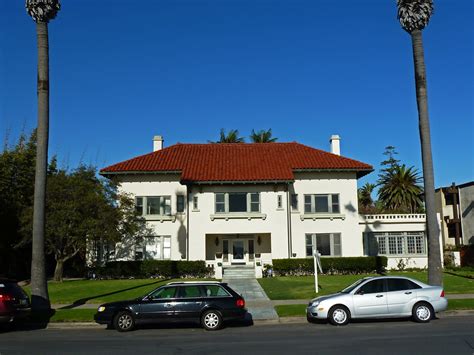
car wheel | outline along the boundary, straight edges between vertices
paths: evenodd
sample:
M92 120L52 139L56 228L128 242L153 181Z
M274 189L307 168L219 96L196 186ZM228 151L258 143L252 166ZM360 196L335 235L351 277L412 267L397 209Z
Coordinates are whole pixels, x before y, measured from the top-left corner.
M412 311L412 315L414 322L424 323L428 323L431 319L433 317L434 313L433 309L430 304L423 302L422 302L415 304Z
M113 324L115 329L120 332L124 332L129 331L133 329L135 325L135 321L133 316L130 312L126 311L121 311L115 316Z
M337 326L340 326L348 324L350 320L350 312L347 308L347 307L341 305L337 305L335 306L334 306L329 310L328 317L330 323Z
M209 310L205 312L204 312L201 319L201 323L203 327L207 330L217 330L221 328L222 326L223 320L221 315L219 311L213 310Z

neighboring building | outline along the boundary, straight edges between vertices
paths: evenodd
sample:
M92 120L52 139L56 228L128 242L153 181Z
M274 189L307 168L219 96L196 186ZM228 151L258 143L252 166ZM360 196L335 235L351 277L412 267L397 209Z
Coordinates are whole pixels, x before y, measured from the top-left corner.
M362 222L371 218L358 215L357 179L371 172L373 166L340 156L340 136L331 136L331 153L297 143L217 144L177 144L163 149L163 139L158 135L154 140L154 152L101 169L101 175L118 179L122 190L135 196L137 209L154 232L141 243L116 246L114 260L147 259L204 260L215 268L217 278L222 273L222 267L237 265L255 266L256 275L260 277L262 266L277 258L310 258L315 247L325 256L359 256L376 253L384 254L384 250L364 249L364 234L369 241L369 228L374 228L374 223ZM424 234L424 219L417 217L415 223L396 224L398 228L381 230L408 234L404 242L407 248L392 257L409 257L411 253L418 258L425 258L425 264L417 262L418 267L426 267L426 240ZM391 251L392 239L388 238L386 254ZM382 236L373 233L381 246ZM378 233L379 222L371 232ZM412 239L416 245L412 249Z
M441 216L441 233L444 246L451 246L455 245L459 246L464 245L474 244L474 181L455 186L454 182L451 186L436 189L436 207L437 211Z

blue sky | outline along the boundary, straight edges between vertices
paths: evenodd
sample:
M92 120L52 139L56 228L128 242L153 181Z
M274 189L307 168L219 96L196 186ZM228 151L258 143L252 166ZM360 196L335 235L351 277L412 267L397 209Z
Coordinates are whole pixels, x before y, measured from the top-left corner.
M396 1L364 0L357 1L289 0L141 0L76 0L62 2L62 9L50 26L51 105L50 154L57 154L61 163L74 166L81 161L102 167L152 150L152 136L162 134L166 145L182 142L204 142L217 139L220 128L237 129L246 137L253 130L272 128L279 141L296 141L328 151L330 134L340 134L342 154L371 164L378 169L386 145L396 146L401 162L421 168L421 163L410 37L400 27L396 19ZM435 0L435 13L424 33L429 101L436 186L473 181L474 175L473 0ZM22 130L30 130L36 126L36 49L35 26L24 10L24 1L2 1L0 27L0 134L14 140ZM359 182L374 181L378 175L374 172Z

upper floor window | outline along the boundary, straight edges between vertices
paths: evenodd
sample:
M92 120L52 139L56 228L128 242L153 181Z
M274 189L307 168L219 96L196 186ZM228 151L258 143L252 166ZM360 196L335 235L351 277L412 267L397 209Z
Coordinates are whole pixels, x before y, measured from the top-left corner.
M237 192L235 193L215 193L215 213L251 212L260 212L260 193L253 193Z
M136 197L136 209L137 213L144 216L149 215L164 215L171 216L171 196L145 196L143 197Z
M277 198L277 209L282 209L283 207L283 200L282 195L278 195Z
M338 194L313 194L309 195L304 195L304 213L340 213L339 196Z
M193 197L193 209L194 211L198 211L199 207L198 209L199 206L198 205L198 197L199 196L195 195Z
M294 211L298 211L298 195L296 194L291 194L291 209Z
M177 213L183 213L185 210L185 196L183 195L177 195L176 205L176 209Z

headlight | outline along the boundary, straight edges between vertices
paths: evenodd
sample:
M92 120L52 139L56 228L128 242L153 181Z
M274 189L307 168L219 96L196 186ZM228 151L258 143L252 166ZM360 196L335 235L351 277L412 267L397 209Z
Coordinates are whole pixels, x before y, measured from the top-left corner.
M311 308L312 307L315 307L319 305L320 303L320 301L314 301L310 303Z
M101 312L105 311L105 307L104 306L100 306L97 311L100 312Z

